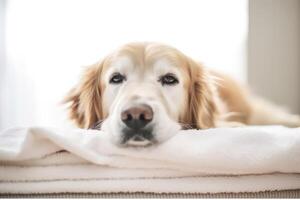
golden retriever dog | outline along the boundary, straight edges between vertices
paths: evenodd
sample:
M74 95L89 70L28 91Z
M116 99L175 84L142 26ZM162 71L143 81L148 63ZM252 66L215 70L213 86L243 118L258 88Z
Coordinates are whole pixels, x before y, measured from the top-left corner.
M65 100L69 104L70 118L74 120L80 128L97 128L109 133L114 143L123 146L145 146L165 141L181 129L204 129L218 127L232 127L244 125L261 125L278 124L293 127L300 127L300 118L287 112L280 108L260 98L256 97L234 80L229 77L206 68L199 63L172 47L156 43L131 43L122 47L99 62L87 68L78 85L70 91Z

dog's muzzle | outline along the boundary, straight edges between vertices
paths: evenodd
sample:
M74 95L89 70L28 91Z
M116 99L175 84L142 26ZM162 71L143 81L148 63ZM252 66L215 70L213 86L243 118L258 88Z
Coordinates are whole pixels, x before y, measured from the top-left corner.
M125 144L139 146L144 146L152 143L153 140L152 127L149 125L153 118L153 112L152 108L148 105L144 104L139 104L126 109L125 110L121 112L121 118L122 122L127 126L122 130L123 134L123 139L122 143Z

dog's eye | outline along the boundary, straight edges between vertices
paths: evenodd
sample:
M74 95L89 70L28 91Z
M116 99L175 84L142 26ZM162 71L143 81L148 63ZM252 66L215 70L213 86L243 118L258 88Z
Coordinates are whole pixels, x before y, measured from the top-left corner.
M125 76L124 76L119 73L115 73L115 75L114 73L110 79L109 83L115 84L119 84L126 80Z
M178 80L175 76L176 75L171 74L167 74L165 75L160 77L159 81L160 81L162 85L174 85L180 82Z

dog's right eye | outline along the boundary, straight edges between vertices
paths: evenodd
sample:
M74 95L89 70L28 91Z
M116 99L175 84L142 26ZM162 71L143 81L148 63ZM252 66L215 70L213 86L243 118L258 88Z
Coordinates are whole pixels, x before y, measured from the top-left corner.
M125 76L124 76L119 73L115 73L115 75L114 73L110 79L109 83L114 84L119 84L126 80Z

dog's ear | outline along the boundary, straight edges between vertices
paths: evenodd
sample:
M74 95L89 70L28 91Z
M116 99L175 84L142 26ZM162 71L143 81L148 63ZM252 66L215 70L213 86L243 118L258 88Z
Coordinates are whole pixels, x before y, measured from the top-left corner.
M102 100L102 96L101 79L101 75L103 68L102 63L98 63L87 67L78 85L70 91L62 103L69 103L69 117L81 128L90 128L97 122L103 119Z
M189 77L190 77L190 83L188 87L189 92L188 97L188 106L185 118L184 123L189 124L194 128L203 129L215 127L217 115L218 115L218 111L217 107L215 86L212 78L208 71L206 71L204 67L200 64L196 62L189 58L188 57L187 61Z

